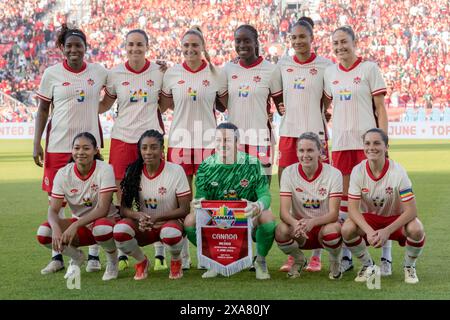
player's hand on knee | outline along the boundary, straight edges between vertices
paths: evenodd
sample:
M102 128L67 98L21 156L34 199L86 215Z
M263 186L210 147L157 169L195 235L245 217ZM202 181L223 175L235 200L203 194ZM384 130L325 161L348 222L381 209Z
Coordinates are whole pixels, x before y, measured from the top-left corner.
M257 216L260 215L264 208L264 206L262 202L261 201L253 202L245 200L247 199L242 199L243 201L247 201L247 207L244 209L245 215L247 218L250 217L252 218Z
M62 235L60 231L58 231L54 230L52 236L52 249L55 251L60 253L62 250Z

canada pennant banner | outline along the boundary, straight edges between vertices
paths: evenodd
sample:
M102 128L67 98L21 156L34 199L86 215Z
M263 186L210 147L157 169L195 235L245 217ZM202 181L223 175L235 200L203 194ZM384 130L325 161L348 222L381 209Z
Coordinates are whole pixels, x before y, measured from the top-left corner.
M211 269L227 277L251 266L252 262L252 240L251 236L252 220L246 217L244 210L247 205L247 201L201 201L201 208L196 208L197 250L198 260L200 264L208 269Z

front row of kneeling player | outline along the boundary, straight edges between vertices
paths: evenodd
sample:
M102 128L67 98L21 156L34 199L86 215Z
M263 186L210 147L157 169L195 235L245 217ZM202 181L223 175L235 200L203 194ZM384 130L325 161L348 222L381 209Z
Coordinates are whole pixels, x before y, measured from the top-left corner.
M380 248L390 238L405 247L404 271L406 283L418 283L415 263L423 248L425 239L424 228L417 216L416 204L411 183L404 169L397 163L387 157L388 137L381 129L370 129L364 136L364 152L367 158L354 168L351 175L349 193L349 217L342 225L337 221L342 191L342 177L340 171L320 161L321 142L315 133L305 133L300 136L297 147L299 162L285 169L281 177L280 192L280 223L276 226L274 217L270 210L270 196L268 182L258 161L237 150L239 131L232 123L224 123L217 127L215 153L201 164L196 182L195 206L203 199L212 200L229 200L231 195L225 190L233 190L235 198L248 200L247 215L254 218L257 255L255 266L257 279L270 279L265 259L275 239L280 249L294 258L294 263L287 275L291 278L297 278L307 262L302 250L323 248L329 252L330 264L330 279L341 279L340 255L343 242L363 264L354 281L366 281L374 271L374 263L365 245ZM181 166L164 161L163 135L154 130L149 130L142 135L138 143L139 157L128 169L121 186L123 194L120 212L112 203L112 196L116 190L113 168L101 160L95 138L89 133L82 133L76 136L73 142L71 162L59 170L55 178L48 214L48 220L38 228L38 242L73 259L64 277L70 277L85 261L84 253L78 247L98 243L106 251L107 265L103 280L118 278L117 248L136 259L136 281L147 278L149 262L140 247L160 240L171 254L170 279L178 279L183 276L180 255L185 232L195 246L195 215L189 213L192 196L186 176ZM63 220L57 215L65 198L75 218ZM208 269L203 278L214 277L216 273ZM250 184L243 187L239 182L245 178Z

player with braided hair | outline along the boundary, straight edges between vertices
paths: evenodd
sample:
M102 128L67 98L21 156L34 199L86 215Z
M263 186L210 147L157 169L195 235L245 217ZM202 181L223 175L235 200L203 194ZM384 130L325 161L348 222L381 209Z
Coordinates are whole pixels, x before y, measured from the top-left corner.
M164 136L156 130L147 130L140 138L137 144L138 152L138 159L129 166L121 183L122 195L122 214L125 218L118 222L114 228L114 237L117 247L130 256L137 259L135 280L144 280L148 275L149 261L140 248L160 240L172 255L169 279L180 279L183 275L181 257L181 252L183 245L183 219L189 213L191 193L187 178L181 166L163 160L164 144Z

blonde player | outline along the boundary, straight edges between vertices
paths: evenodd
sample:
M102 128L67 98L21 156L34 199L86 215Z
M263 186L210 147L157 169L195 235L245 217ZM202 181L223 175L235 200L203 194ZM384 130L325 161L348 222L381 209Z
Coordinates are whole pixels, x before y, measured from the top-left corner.
M109 162L114 168L116 184L119 187L128 165L137 160L138 156L137 140L146 130L153 129L164 134L164 126L158 104L162 84L163 74L161 66L146 59L145 55L149 48L148 37L144 30L136 29L128 32L126 36L125 45L128 61L113 68L108 75L104 98L100 104L100 113L107 111L117 100L118 108L111 134L111 142ZM155 270L163 270L168 268L164 259L164 246L158 242L155 246ZM127 256L120 253L119 260L119 269L123 270L129 266ZM120 190L117 194L119 204L121 201L121 195Z
M290 34L291 45L295 52L294 57L286 56L278 62L282 77L283 85L283 98L286 111L281 119L278 164L278 176L280 180L283 170L287 167L298 162L297 151L297 139L303 132L315 132L319 137L322 144L321 161L329 164L328 137L324 113L329 108L329 100L323 97L323 77L326 67L332 64L330 61L311 52L313 39L313 20L307 17L302 17L292 26ZM316 272L321 271L320 249L314 251L306 269L307 271ZM292 266L293 258L289 256L285 264L281 267L280 271L288 272Z
M187 178L181 166L163 160L164 145L163 147L164 138L162 134L155 130L148 130L142 135L138 142L139 153L136 161L130 165L122 182L122 214L126 217L114 226L114 238L118 248L130 256L134 257L138 262L135 266L136 271L134 280L144 280L148 275L149 261L140 248L160 240L172 255L169 279L178 279L183 276L182 265L180 256L183 245L183 219L189 212L190 207L191 193Z
M98 63L85 63L84 58L87 46L85 33L78 29L69 29L64 23L57 37L57 45L62 51L65 57L64 61L46 69L43 75L37 95L40 100L35 125L34 146L33 157L37 166L44 167L44 173L42 189L50 195L53 185L53 180L58 170L66 165L71 156L72 142L75 136L82 132L89 132L93 134L99 146L101 141L101 135L98 116L98 109L100 93L106 83L107 71ZM89 272L101 270L101 266L98 257L98 246L89 247L89 260L85 271ZM64 268L62 256L54 251L52 261L40 273L45 274L56 272ZM47 123L46 140L45 155L41 145L41 139ZM64 217L64 208L62 208L59 216ZM51 105L51 119L47 124Z
M95 137L91 133L84 132L75 136L72 147L71 162L58 171L53 182L50 205L48 212L48 221L40 226L37 233L38 240L42 245L68 256L72 259L64 278L69 278L75 275L85 260L85 255L78 247L98 243L105 250L108 262L102 279L106 281L117 278L118 272L118 266L117 251L113 237L113 226L119 215L117 208L112 204L113 193L117 190L114 180L114 175L112 167L102 161ZM65 198L72 212L73 218L69 219L60 218L59 213Z
M216 125L215 106L218 89L218 71L211 64L203 34L199 28L192 28L183 35L181 42L184 62L168 69L164 75L161 104L163 110L169 108L173 109L173 119L169 135L167 160L171 162L181 165L186 173L190 187L192 187L192 180L202 161L211 155L214 149L213 139ZM190 262L187 238L183 250L183 269L190 269Z
M183 64L178 64L167 70L164 76L161 103L164 109L171 107L174 111L168 143L168 161L179 164L183 167L188 178L189 185L192 185L192 179L196 172L200 163L212 153L214 149L213 139L216 125L215 104L218 89L217 70L211 65L206 49L205 41L200 29L190 29L183 36L181 42L184 60Z
M318 135L312 132L305 132L298 138L297 147L299 162L288 167L283 172L280 187L280 212L281 221L276 228L275 239L280 249L294 258L294 263L288 273L288 277L293 278L299 277L302 269L306 264L306 259L301 249L313 249L324 248L329 252L330 264L329 279L340 279L342 275L340 264L340 255L342 242L338 220L340 200L342 195L342 175L339 171L328 164L321 162L321 155L322 145Z
M228 120L236 125L241 132L239 150L258 158L261 162L270 180L272 169L272 136L270 124L268 117L268 101L272 97L278 109L283 101L283 95L281 77L279 69L259 55L258 31L250 25L241 25L234 32L235 50L239 57L237 61L226 63L221 78L219 96L223 97L228 95L227 107L229 116Z
M351 174L349 192L349 216L342 228L342 234L344 241L353 254L359 258L363 265L355 279L358 282L365 282L374 271L372 259L366 247L366 243L376 248L381 248L388 239L395 240L402 246L406 246L404 262L404 282L411 284L419 282L415 267L416 261L422 252L425 240L425 234L423 226L417 215L417 208L411 182L406 172L402 166L387 157L388 147L388 137L383 130L375 128L367 131L363 136L364 152L367 158L355 167Z
M331 66L326 69L324 77L326 97L333 101L333 120L332 137L333 141L332 164L343 173L343 196L341 204L341 219L345 219L347 214L347 194L350 176L353 167L362 161L365 157L361 137L368 129L378 127L387 133L388 125L388 120L383 98L386 93L386 86L378 66L373 62L364 60L356 55L356 37L351 27L340 27L332 33L332 46L339 63ZM389 241L383 250L381 269L383 275L391 275L391 245ZM345 272L353 268L350 251L344 248L342 266Z

